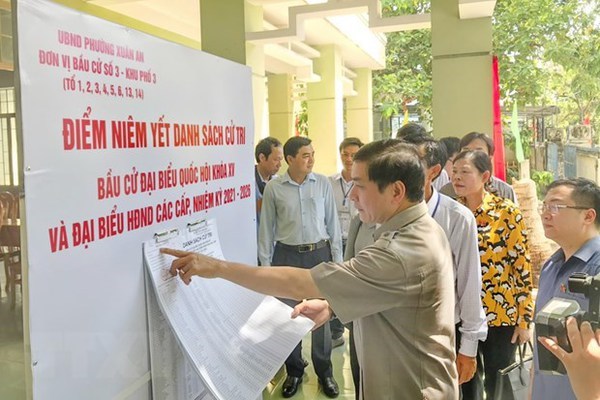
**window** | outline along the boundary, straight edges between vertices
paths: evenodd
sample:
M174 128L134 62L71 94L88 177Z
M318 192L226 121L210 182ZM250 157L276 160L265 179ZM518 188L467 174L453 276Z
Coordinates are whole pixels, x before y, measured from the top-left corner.
M0 70L10 71L14 71L13 47L12 16L10 1L0 0Z
M0 186L19 186L18 161L18 152L15 107L14 88L0 88Z

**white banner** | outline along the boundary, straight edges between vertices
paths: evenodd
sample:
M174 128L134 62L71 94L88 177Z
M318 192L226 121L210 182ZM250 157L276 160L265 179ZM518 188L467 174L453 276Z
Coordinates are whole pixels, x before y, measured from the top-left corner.
M142 381L149 368L141 243L159 231L207 217L217 220L225 258L254 264L256 257L256 231L254 207L251 74L247 67L184 47L42 0L18 1L18 45L24 154L30 297L30 323L34 398L39 399L79 398L94 399L118 398L133 392L132 398L149 398L148 384Z

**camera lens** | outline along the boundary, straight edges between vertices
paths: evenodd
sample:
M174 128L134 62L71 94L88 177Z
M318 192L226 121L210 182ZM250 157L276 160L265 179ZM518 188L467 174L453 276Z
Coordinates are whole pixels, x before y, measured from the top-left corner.
M568 284L568 288L570 292L575 293L581 293L587 296L589 289L591 285L592 277L584 273L578 272L573 274L569 277Z

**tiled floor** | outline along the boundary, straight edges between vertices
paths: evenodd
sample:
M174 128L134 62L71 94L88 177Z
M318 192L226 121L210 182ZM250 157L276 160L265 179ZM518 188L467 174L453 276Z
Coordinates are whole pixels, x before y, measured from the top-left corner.
M25 380L23 338L23 332L21 298L20 293L17 294L17 302L15 310L10 310L10 302L4 289L4 268L0 264L0 282L2 289L0 300L0 399L13 400L23 400L26 398L25 391Z
M0 264L0 284L2 284L2 294L0 298L0 400L22 400L26 398L25 390L24 367L23 332L21 298L17 293L17 304L15 310L10 310L9 300L4 289L4 282L3 269ZM347 331L344 346L333 349L332 360L334 371L334 377L338 383L340 390L339 400L351 400L355 398L350 368ZM329 399L321 391L311 363L305 371L304 380L298 392L292 399L300 400L305 399L316 400ZM286 376L283 367L262 394L264 400L275 399L282 399L281 392L281 387ZM303 351L304 358L310 361L310 335L304 340Z
M345 343L343 346L333 349L332 356L332 360L334 371L334 377L338 384L340 389L340 395L337 399L346 400L355 400L354 387L350 367L348 347L348 338L346 330L345 335ZM318 380L316 376L311 361L310 364L305 370L305 375L301 387L296 395L291 399L300 400L320 400L329 399L322 392L318 384ZM263 400L276 399L282 399L281 392L281 388L286 376L284 368L282 368L263 393ZM310 362L310 336L309 334L303 343L303 357Z

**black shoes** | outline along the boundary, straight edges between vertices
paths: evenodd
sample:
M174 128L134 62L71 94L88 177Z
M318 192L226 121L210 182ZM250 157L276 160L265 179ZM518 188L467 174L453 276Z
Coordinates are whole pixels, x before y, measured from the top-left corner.
M295 395L297 391L299 386L302 382L302 377L295 377L288 375L282 387L282 396L285 398L289 398ZM304 368L308 367L309 363L306 359L302 357L301 360L303 364Z
M290 376L288 375L282 387L282 396L285 398L289 398L295 395L297 391L299 386L302 382L302 377L296 377ZM337 384L336 387L337 389Z
M339 390L338 385L334 379L333 377L329 377L322 379L324 380L319 379L319 383L321 384L323 391L326 396L330 398L337 398L339 394Z
M302 382L302 377L294 377L288 375L282 387L282 396L285 398L289 398L294 396L297 392L299 387ZM319 382L325 395L330 398L337 398L339 395L339 389L337 384L333 377L328 377L323 379L324 380L319 379Z

